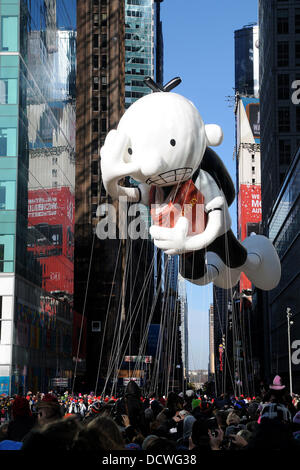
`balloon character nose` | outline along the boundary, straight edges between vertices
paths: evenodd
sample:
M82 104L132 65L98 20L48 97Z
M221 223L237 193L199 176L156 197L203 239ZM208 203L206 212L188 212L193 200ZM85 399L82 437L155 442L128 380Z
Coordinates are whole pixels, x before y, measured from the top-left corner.
M145 177L150 177L158 174L164 171L165 170L164 165L161 159L159 158L154 158L148 157L150 158L145 158L145 159L142 164L141 171Z

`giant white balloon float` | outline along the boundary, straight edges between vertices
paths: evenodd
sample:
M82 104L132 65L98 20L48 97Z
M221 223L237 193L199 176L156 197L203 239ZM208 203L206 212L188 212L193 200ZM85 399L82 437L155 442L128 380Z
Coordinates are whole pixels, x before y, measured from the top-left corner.
M129 202L140 202L150 206L153 224L149 230L156 246L161 249L168 255L180 255L180 270L183 277L195 284L202 285L212 282L219 287L228 288L236 285L242 272L260 289L271 290L279 283L281 272L280 262L276 251L269 239L261 235L250 236L240 243L231 230L231 220L228 209L235 196L234 185L222 161L210 147L220 145L223 138L222 129L217 125L205 125L198 111L192 102L180 95L168 92L180 82L180 78L173 79L164 87L158 86L148 76L145 82L155 91L134 102L122 117L116 130L110 130L101 151L101 166L103 183L107 192L114 198L127 195ZM130 188L119 185L119 180L130 175L140 185Z

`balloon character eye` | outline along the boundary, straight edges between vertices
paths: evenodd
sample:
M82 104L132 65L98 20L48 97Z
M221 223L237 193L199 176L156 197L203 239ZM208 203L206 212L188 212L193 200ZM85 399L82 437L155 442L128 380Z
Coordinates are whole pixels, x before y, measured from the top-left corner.
M132 148L128 148L128 152L131 156L133 152L132 149Z
M171 145L174 146L176 145L176 141L173 139L171 139L170 142Z

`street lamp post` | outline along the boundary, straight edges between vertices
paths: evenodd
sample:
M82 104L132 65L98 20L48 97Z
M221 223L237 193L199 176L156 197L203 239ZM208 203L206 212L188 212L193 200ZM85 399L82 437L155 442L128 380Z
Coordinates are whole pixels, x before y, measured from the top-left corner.
M291 320L292 315L291 308L287 307L286 314L287 312L288 331L288 346L289 364L289 372L290 390L290 394L292 397L292 369L291 354L291 350L290 331L290 326L294 323Z

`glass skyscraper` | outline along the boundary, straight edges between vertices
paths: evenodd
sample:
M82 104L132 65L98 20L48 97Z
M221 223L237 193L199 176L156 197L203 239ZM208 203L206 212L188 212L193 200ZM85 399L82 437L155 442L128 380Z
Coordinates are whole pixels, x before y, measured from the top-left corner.
M252 24L245 26L241 29L235 31L235 90L242 95L253 96L258 97L259 95L259 32L257 24Z
M1 331L0 354L0 371L1 393L17 393L19 386L36 391L51 387L55 378L70 379L72 375L72 308L73 286L75 151L75 94L76 32L76 0L2 0L0 4L0 271L0 320Z
M151 91L143 82L143 77L148 76L154 77L154 69L153 44L154 40L153 15L153 0L125 0L125 107L127 108L135 101Z
M162 39L160 35L161 26L159 16L160 1L152 0L125 0L125 108L127 109L133 102L152 91L144 84L143 79L147 76L160 80L157 64L161 62L160 45Z

